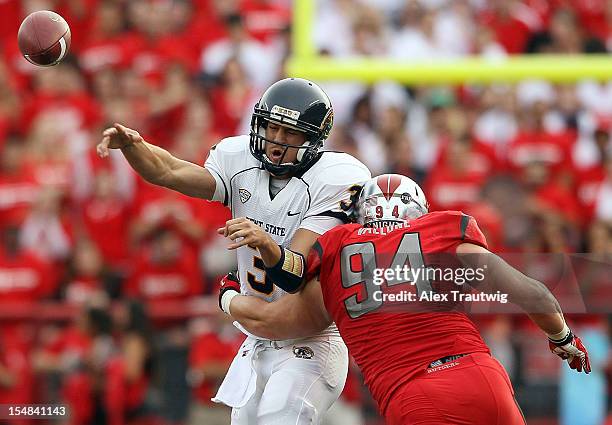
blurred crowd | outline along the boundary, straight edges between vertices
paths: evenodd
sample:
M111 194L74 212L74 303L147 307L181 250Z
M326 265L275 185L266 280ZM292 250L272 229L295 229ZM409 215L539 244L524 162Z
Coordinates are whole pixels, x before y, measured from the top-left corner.
M236 265L216 231L230 213L218 204L191 199L146 183L136 176L118 151L103 161L93 151L103 129L117 121L136 130L148 140L187 160L203 165L210 147L224 137L248 132L252 108L265 87L283 76L283 65L290 53L292 0L1 0L0 9L0 308L4 313L0 319L0 403L45 401L66 403L74 410L69 423L184 423L224 423L228 411L212 405L209 400L231 360L242 335L220 314L190 319L187 306L215 292L216 280ZM517 84L469 85L450 87L404 86L391 81L368 86L355 82L321 82L334 104L335 124L326 148L351 153L368 165L373 175L392 171L413 177L424 187L432 209L460 209L476 217L494 251L510 253L588 253L599 272L590 273L589 287L604 304L612 299L609 274L612 245L612 84L586 80L567 86L532 80ZM612 48L612 1L608 0L318 0L312 34L319 53L336 57L383 56L409 61L479 55L492 59L522 53L605 53ZM579 378L565 374L549 356L537 331L519 317L482 318L484 336L512 375L519 400L533 424L561 414L566 424L601 424L607 408L608 331L606 314L577 317L594 352L594 379L577 383L589 400L582 412L562 384ZM21 57L15 36L23 16L40 9L56 10L69 22L72 34L71 54L58 66L38 69ZM371 404L356 374L351 375L338 416L358 425L371 415ZM67 315L62 309L43 317L29 303L55 301L77 313Z

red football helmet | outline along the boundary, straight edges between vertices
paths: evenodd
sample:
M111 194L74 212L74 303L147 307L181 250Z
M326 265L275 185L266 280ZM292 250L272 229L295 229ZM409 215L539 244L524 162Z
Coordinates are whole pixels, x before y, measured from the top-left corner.
M427 213L429 206L423 191L416 182L409 178L398 174L385 174L371 179L364 184L357 199L356 209L357 221L367 227L382 227L408 221Z

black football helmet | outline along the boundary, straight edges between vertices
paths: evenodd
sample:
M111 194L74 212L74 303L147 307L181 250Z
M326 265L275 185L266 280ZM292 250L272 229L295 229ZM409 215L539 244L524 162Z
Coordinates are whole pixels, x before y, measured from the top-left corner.
M294 78L288 78L278 81L269 87L255 106L251 121L250 142L250 150L254 157L261 161L265 169L275 176L281 176L294 175L305 170L316 160L325 140L329 135L333 122L333 111L330 100L323 90L313 82L304 79ZM304 132L306 139L305 143L298 147L276 142L265 138L265 130L269 121ZM272 143L284 149L279 165L271 161L267 156L265 151L266 143ZM284 156L289 148L298 149L296 163L283 163Z

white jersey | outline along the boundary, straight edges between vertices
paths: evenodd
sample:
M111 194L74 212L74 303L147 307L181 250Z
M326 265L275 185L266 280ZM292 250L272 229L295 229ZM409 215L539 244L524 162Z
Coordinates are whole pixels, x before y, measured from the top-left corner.
M233 218L246 217L261 227L281 246L288 248L295 232L301 228L321 234L341 223L347 217L340 207L340 203L349 199L351 186L363 183L372 176L366 166L349 154L334 152L324 152L318 161L299 177L292 177L287 184L275 197L271 197L269 189L271 175L251 153L249 146L249 136L244 135L225 139L212 148L206 161L205 166L222 186L217 188L214 200L220 201L231 208ZM254 295L272 302L284 295L285 291L275 286L266 275L263 262L257 250L246 246L238 248L237 257L242 294Z

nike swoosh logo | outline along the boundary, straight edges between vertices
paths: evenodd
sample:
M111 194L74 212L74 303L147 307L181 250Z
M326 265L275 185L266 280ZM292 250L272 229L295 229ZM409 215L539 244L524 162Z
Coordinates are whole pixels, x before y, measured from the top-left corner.
M290 216L295 216L299 214L301 213L299 211L294 213L293 213L290 211L288 211L287 215Z

